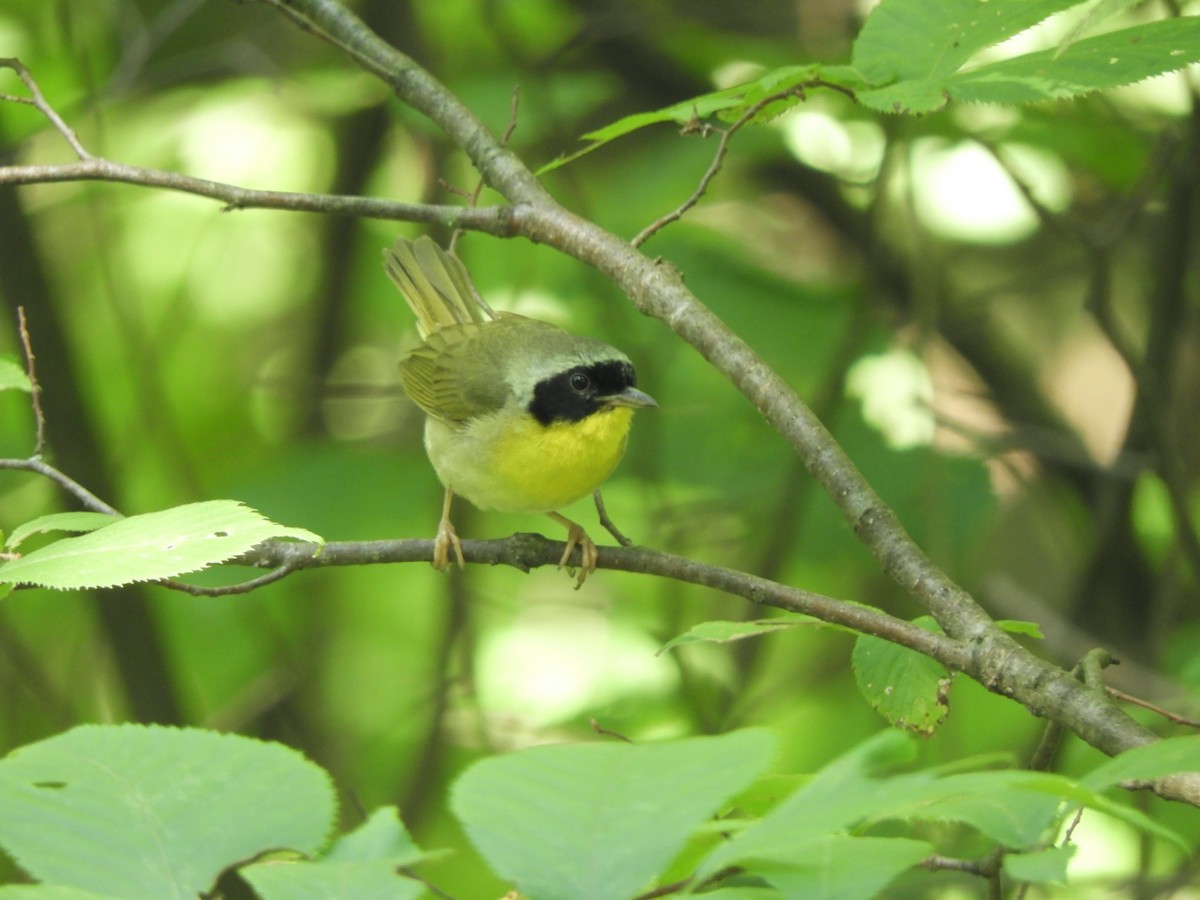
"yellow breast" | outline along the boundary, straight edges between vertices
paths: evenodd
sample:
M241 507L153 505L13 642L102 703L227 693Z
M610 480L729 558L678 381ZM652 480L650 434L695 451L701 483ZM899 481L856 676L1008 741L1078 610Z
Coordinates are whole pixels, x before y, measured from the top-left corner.
M483 417L462 429L452 430L443 423L429 419L425 442L430 458L444 484L480 508L514 512L543 512L556 510L591 494L612 472L624 454L633 411L625 406L599 411L577 422L557 422L545 427L528 415Z

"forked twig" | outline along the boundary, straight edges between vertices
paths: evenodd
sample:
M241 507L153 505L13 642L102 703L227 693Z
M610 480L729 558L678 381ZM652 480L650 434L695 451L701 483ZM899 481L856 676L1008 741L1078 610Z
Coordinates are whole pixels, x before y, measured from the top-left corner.
M515 131L518 123L520 92L520 85L513 86L509 123L500 138L500 146L507 147L512 135ZM473 190L469 192L446 183L442 182L445 187L452 192L467 199L469 208L476 208L486 183L485 179L481 177ZM462 227L456 227L448 240L448 250L453 253L459 239L465 231Z
M639 247L652 236L670 224L681 219L683 215L697 204L707 191L710 184L722 168L733 135L752 120L768 105L791 96L803 94L804 86L796 86L763 98L748 109L729 127L722 129L700 124L697 118L686 124L681 133L700 133L703 137L718 131L721 135L717 150L712 161L692 194L675 209L653 222L636 235L630 243L635 247Z
M76 133L61 117L45 99L36 81L26 67L16 58L0 58L0 68L8 68L13 70L24 84L31 95L27 98L8 94L0 93L0 99L33 106L46 117L67 142L80 160L87 161L94 158L83 146Z

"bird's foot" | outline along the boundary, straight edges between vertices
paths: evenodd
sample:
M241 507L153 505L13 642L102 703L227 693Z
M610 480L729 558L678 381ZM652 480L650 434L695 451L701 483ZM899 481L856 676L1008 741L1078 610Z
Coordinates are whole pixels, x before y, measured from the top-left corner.
M580 588L589 574L596 570L598 563L598 550L595 544L580 525L556 513L549 513L549 515L568 529L566 547L558 565L559 570L566 567L569 575L576 578L576 591ZM577 546L580 551L581 565L577 571L569 562Z
M445 571L451 566L450 550L452 547L459 568L465 568L465 563L460 540L451 521L447 518L442 518L439 523L437 533L434 540L433 567L440 571Z

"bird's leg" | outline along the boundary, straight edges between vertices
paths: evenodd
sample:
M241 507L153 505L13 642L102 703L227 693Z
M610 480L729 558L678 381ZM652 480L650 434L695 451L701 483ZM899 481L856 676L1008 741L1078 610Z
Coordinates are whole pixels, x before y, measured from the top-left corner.
M620 531L608 516L600 490L598 489L593 493L593 498L596 506L599 522L617 541L622 546L626 547L631 546L633 542Z
M582 585L590 573L596 570L598 562L598 551L595 544L580 525L555 512L549 512L545 514L568 529L566 548L557 568L568 567L568 574L575 575L575 568L568 565L571 556L577 545L580 549L582 564L576 582L576 590Z
M435 569L442 570L448 569L450 565L449 551L452 546L459 568L465 567L465 562L462 551L461 544L450 518L450 512L453 495L452 490L446 488L442 513L434 543L434 550L432 563Z

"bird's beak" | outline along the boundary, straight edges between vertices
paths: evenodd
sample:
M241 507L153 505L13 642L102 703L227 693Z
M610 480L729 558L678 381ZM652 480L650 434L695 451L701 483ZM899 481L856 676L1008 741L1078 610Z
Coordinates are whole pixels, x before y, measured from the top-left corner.
M628 387L619 393L605 396L601 398L607 405L635 408L651 408L658 407L658 403L647 394L633 387Z

